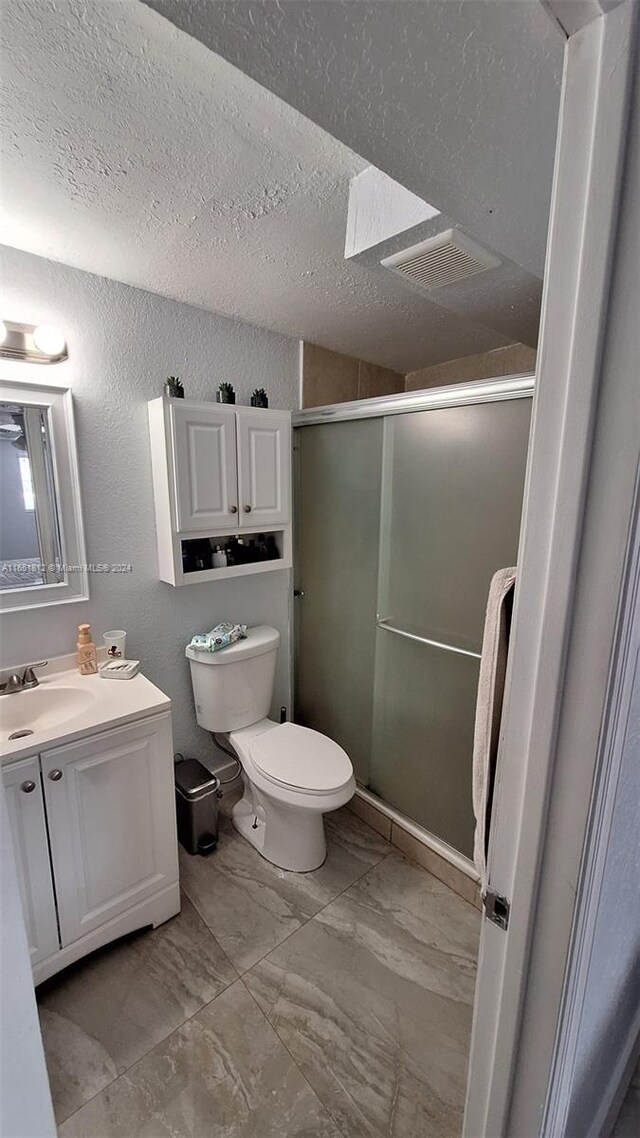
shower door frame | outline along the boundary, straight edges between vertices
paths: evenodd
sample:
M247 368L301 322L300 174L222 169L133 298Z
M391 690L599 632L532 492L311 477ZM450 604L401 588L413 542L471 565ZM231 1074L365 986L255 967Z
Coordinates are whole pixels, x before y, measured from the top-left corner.
M392 416L534 397L535 375L529 371L508 376L451 384L415 392L400 393L381 397L319 406L292 412L292 429L324 424ZM365 787L358 786L356 794L417 839L439 856L449 862L472 880L479 881L473 861L464 854ZM431 640L393 627L381 613L377 611L375 624L378 629L479 660L480 653ZM295 627L292 627L292 643L296 644ZM296 614L294 607L291 626L295 626ZM294 653L292 671L297 666ZM304 582L300 580L301 591L304 592ZM382 496L385 493L383 472ZM295 682L291 689L295 693ZM299 595L296 587L294 596Z
M292 412L292 428L325 423L367 418L376 418L419 411L441 409L516 398L533 397L535 377L531 371L508 376L484 380L470 381L412 392L401 393L375 398L308 408Z

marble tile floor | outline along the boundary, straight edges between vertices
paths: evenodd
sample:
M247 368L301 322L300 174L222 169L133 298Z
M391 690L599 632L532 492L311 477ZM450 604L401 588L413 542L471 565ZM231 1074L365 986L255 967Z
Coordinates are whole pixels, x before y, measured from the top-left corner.
M73 966L37 989L43 1035L60 1138L401 1138L455 1138L461 1128L480 919L479 912L345 808L327 817L328 857L323 867L311 874L293 875L268 864L234 831L227 815L222 816L219 848L208 860L181 854L182 912L163 926L127 937Z

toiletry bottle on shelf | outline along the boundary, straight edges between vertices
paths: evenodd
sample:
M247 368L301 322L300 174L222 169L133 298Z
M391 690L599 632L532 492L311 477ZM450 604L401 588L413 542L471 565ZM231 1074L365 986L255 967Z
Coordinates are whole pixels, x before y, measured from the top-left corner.
M233 566L240 563L237 554L237 538L234 536L228 540L226 547L227 566Z
M221 568L227 566L227 554L219 545L215 547L212 558L212 563L214 568Z
M265 545L266 545L268 560L280 559L280 554L275 537L271 532L266 537Z
M97 651L95 643L91 640L89 624L80 624L78 628L77 655L77 663L79 674L88 675L97 673Z

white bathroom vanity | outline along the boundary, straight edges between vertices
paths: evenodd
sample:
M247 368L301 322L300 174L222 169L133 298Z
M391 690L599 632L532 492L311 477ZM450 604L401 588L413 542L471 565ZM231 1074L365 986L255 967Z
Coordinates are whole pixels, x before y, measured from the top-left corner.
M73 656L49 664L39 675L38 687L0 697L0 756L34 977L36 984L93 950L133 930L162 923L180 910L174 798L170 699L140 674L123 683L96 676L80 676L72 667Z

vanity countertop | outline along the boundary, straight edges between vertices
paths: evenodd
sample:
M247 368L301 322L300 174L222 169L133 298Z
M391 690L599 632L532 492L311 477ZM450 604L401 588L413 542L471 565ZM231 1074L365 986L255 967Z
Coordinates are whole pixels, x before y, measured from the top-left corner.
M75 670L52 669L39 674L39 684L36 688L0 697L0 765L62 745L87 734L97 733L171 708L171 700L140 673L130 680L105 679L98 675L82 676ZM8 735L23 729L31 729L33 733L9 741Z

